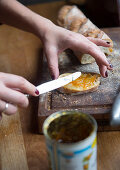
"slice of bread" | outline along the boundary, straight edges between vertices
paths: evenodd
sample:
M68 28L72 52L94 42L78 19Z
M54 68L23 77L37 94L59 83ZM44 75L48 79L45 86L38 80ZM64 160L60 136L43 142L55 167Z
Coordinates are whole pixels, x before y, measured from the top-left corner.
M81 34L87 37L99 38L106 41L110 42L111 46L112 47L100 47L100 48L105 55L108 56L112 54L113 48L112 50L113 44L113 43L111 39L101 30L95 25L85 16L81 10L76 7L78 6L63 6L60 10L58 16L58 20L57 20L59 25L74 32L80 33ZM83 64L93 63L95 60L91 55L87 54L83 54L79 52L79 54L77 51L73 53L77 56L77 57L82 65Z
M89 73L85 72L87 73L81 73L81 76L77 79L64 86L59 88L58 90L62 93L69 94L81 94L90 92L95 91L98 87L100 83L100 76L101 78L100 74L95 73L91 73L87 72ZM70 73L64 73L66 74L61 74L59 77L59 78L62 77L72 74Z

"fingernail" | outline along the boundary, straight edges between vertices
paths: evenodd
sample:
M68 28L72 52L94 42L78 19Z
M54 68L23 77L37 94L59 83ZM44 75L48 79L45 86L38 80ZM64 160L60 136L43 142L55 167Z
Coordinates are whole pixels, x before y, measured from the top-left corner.
M107 78L108 76L108 72L106 70L105 75Z
M106 43L109 44L111 43L107 41Z
M39 95L39 92L36 88L35 94L38 95Z
M111 67L109 68L113 68L113 65L112 64L108 65Z
M113 65L109 62L111 61L108 61L110 68L113 68Z

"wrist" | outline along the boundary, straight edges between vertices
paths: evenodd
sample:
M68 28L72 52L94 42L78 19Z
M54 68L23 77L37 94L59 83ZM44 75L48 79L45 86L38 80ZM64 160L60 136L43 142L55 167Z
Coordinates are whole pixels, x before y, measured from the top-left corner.
M33 22L34 28L34 32L33 33L37 36L43 41L44 41L49 33L49 29L50 31L54 25L54 23L50 21L50 20L43 17L37 14L35 14L35 16L33 20L34 24Z

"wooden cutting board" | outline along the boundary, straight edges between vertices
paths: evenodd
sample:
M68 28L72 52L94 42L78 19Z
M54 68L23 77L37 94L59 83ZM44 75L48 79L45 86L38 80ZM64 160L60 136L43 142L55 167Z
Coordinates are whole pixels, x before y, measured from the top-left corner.
M79 95L72 95L60 94L57 90L41 95L40 94L39 103L38 115L39 129L40 134L42 131L42 125L44 121L50 114L60 110L71 110L76 109L83 112L91 114L95 117L98 122L99 127L98 129L99 131L112 130L120 130L120 127L110 127L109 125L109 121L111 109L115 98L119 91L120 81L120 51L119 47L120 43L120 34L119 29L115 28L110 28L112 29L104 29L105 32L110 36L114 43L114 48L113 55L108 57L108 60L113 64L114 68L114 70L110 72L109 70L108 74L109 74L108 78L101 78L101 83L97 91L90 93ZM62 53L59 58L59 63L60 73L71 72L79 71L84 72L95 72L99 73L98 67L96 63L84 65L80 65L79 61L77 59L71 51L67 51L63 53ZM49 72L48 72L47 68L47 64L45 60L43 60L43 72L42 83L47 81L50 80Z

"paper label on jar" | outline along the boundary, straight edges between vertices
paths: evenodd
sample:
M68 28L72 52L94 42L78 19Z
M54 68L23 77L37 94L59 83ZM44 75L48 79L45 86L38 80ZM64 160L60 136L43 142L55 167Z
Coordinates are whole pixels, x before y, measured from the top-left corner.
M61 151L60 148L56 148L56 150L53 148L49 146L48 151L49 149L50 159L51 169L54 170L97 170L97 159L96 161L97 156L97 152L96 137L95 138L91 145L89 145L84 148L79 150L75 150L71 152Z

